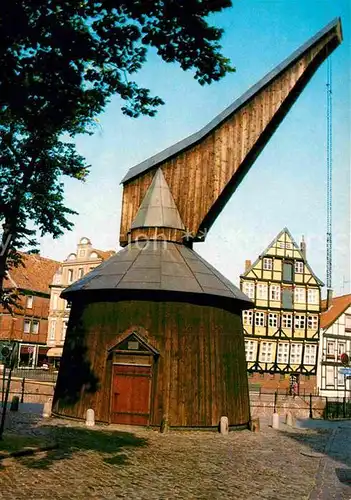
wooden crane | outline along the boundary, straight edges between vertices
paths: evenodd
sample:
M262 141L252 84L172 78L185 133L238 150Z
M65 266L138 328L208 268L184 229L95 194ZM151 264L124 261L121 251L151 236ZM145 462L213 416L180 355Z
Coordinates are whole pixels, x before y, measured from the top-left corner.
M192 241L202 241L228 200L318 68L329 55L342 41L341 19L335 19L257 83L201 130L130 169L122 181L123 185L123 201L120 234L120 244L124 246L135 239L149 236L145 227L140 231L131 231L134 220L157 169L161 169L167 183L185 229L162 229L162 234L172 241L184 242L184 236L190 246ZM154 228L152 234L157 235Z
M84 419L87 409L94 408L96 421L140 425L182 427L217 427L221 416L227 416L232 427L247 427L250 419L248 384L241 312L253 306L253 302L191 248L192 241L201 241L233 192L317 68L342 39L340 20L331 23L200 131L130 170L123 181L124 187L120 242L125 248L64 290L61 296L73 304L52 408L55 414Z

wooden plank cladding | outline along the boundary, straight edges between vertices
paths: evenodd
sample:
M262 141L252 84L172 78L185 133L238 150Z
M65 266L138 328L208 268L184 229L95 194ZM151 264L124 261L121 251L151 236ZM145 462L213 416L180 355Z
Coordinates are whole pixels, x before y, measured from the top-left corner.
M167 418L170 427L210 427L217 426L222 415L228 416L231 425L247 425L249 421L249 406L245 356L240 312L235 314L225 309L210 306L176 302L137 301L133 300L121 301L80 303L76 300L72 307L72 323L77 327L68 329L55 395L54 412L59 415L84 419L87 408L94 408L97 422L118 422L119 417L125 422L147 425L160 426L163 419ZM122 351L117 348L117 354L109 349L114 342L126 338L125 331L135 332L152 351L152 363L136 363L130 358L134 355L131 350L126 351L124 361ZM113 375L117 365L122 367L125 362L126 369L119 369L119 374L149 368L150 386L143 380L143 387L137 384L137 373L132 373L129 379L119 383ZM129 405L134 392L138 405ZM125 385L131 393L128 398L122 391ZM140 352L135 355L140 362ZM141 368L132 368L138 364ZM72 381L68 387L67 380Z
M124 180L123 201L120 234L120 245L125 246L130 239L130 230L139 208L158 168L161 168L187 233L196 241L202 241L215 220L238 185L322 62L342 42L341 24L339 19L330 24L270 73L201 131L130 170ZM166 235L173 241L179 241L179 231L170 232Z

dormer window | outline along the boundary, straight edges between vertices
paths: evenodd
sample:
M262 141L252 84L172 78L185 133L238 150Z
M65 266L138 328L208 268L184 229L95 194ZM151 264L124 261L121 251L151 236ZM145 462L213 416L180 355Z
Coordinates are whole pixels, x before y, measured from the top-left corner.
M96 259L98 258L98 254L95 252L91 252L90 257L92 259Z

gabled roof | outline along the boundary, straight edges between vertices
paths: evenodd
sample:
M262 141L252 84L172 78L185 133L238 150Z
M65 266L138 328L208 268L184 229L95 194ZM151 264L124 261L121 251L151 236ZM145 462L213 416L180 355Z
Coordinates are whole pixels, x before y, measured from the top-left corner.
M315 45L325 36L331 31L335 30L340 41L342 40L341 23L340 18L336 18L294 52L290 56L277 66L227 108L217 116L208 124L198 132L193 134L177 143L135 166L130 169L120 183L125 183L137 176L144 173L194 145L210 133L239 109L244 106L258 93L269 84L289 67L294 64L299 57Z
M187 293L192 294L235 300L243 308L249 308L253 306L253 302L238 288L193 250L182 245L171 242L157 241L148 242L144 241L130 244L82 278L71 285L62 292L61 297L72 299L76 292L92 292L107 291L111 292L142 291L148 296L152 297L152 292L162 292L166 297L166 292L179 293L182 297Z
M332 298L332 303L328 310L321 313L320 322L321 328L326 329L336 321L346 310L351 304L351 293L346 295L340 296ZM323 299L322 304L322 311L326 307L327 301Z
M161 169L159 168L156 172L143 200L131 227L133 229L139 228L156 227L180 229L184 230L185 228L165 178Z
M315 274L311 268L307 260L304 256L299 247L299 246L292 236L290 232L287 227L284 227L259 256L255 261L240 277L246 277L249 272L253 270L261 259L267 254L269 250L281 237L285 233L291 240L295 248L299 253L301 260L303 260L306 266L311 274L315 279L320 286L324 286L324 284Z
M8 271L8 276L5 280L4 288L17 288L17 289L44 293L50 295L50 285L54 275L61 266L60 262L50 259L42 257L37 254L28 254L20 252L22 256L24 267L20 264L18 268L13 268Z

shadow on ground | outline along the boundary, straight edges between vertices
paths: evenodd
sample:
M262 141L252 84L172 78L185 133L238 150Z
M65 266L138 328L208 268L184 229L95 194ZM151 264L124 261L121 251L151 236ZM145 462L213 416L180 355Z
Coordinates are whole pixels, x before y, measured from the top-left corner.
M311 457L316 459L321 458L320 455L328 457L337 462L342 466L347 467L334 470L340 472L340 476L339 480L343 483L342 478L345 477L345 482L351 480L346 478L350 478L351 470L347 468L351 466L351 456L350 449L351 427L348 429L337 429L337 432L344 432L344 436L343 445L339 446L334 446L328 442L332 435L333 427L328 428L330 429L315 428L313 434L306 434L306 432L296 430L295 432L291 432L282 430L280 432L287 437L303 444L310 449L305 451L311 453Z
M56 461L64 459L69 459L79 452L93 451L101 454L101 459L104 463L117 466L122 466L128 463L128 449L144 447L149 443L146 439L138 437L132 433L119 431L114 431L96 428L93 430L78 427L50 426L41 426L41 430L48 430L47 436L51 442L56 444L57 448L39 453L31 456L17 457L16 460L27 467L34 469L46 469L51 467Z

